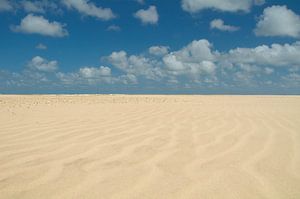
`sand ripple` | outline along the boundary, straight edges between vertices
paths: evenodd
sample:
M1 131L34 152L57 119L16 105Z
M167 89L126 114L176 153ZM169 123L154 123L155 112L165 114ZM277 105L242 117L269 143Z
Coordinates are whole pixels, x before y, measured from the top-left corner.
M0 199L62 199L126 198L130 199L153 198L173 198L245 199L249 198L290 199L300 199L300 97L294 96L136 96L114 95L67 95L63 96L50 95L46 96L0 96Z

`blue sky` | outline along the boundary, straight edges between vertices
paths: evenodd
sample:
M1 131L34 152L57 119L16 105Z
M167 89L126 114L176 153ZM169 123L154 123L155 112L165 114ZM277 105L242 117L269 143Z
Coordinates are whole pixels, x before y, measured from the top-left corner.
M293 0L178 0L171 1L153 0L44 0L0 0L0 93L159 93L174 94L178 93L201 94L219 93L252 94L300 94L300 4Z

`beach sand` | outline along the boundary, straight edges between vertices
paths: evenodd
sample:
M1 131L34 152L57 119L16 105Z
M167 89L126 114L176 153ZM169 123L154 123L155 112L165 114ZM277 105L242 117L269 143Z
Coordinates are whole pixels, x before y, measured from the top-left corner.
M133 199L195 199L300 199L300 96L190 96L105 95L1 95L0 100L0 199L7 199Z

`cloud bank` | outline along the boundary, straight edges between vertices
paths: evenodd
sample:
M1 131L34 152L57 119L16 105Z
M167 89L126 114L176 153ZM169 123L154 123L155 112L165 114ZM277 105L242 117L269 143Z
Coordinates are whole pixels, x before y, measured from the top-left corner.
M153 46L148 49L149 53L133 54L129 54L124 50L112 52L111 54L102 58L106 64L99 67L89 66L84 66L73 72L65 72L59 71L58 64L56 60L49 61L39 56L34 57L28 63L23 73L12 73L1 71L0 80L4 85L9 86L26 85L33 84L33 79L35 84L60 85L74 88L85 85L90 87L98 85L113 85L117 86L126 85L142 85L146 82L152 82L153 86L157 84L163 87L174 87L183 89L190 88L220 88L224 89L243 88L275 88L279 89L292 88L299 88L300 76L300 42L296 42L289 44L282 44L262 45L252 48L235 48L228 51L222 52L215 50L212 43L205 39L195 40L178 50L171 52L169 47L161 46Z

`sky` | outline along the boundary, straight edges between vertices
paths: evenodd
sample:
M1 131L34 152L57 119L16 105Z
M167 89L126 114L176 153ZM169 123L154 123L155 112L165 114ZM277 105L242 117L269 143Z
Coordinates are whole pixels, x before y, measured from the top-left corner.
M296 0L32 0L0 0L0 93L28 94L35 93L102 93L148 94L300 94L300 3Z

